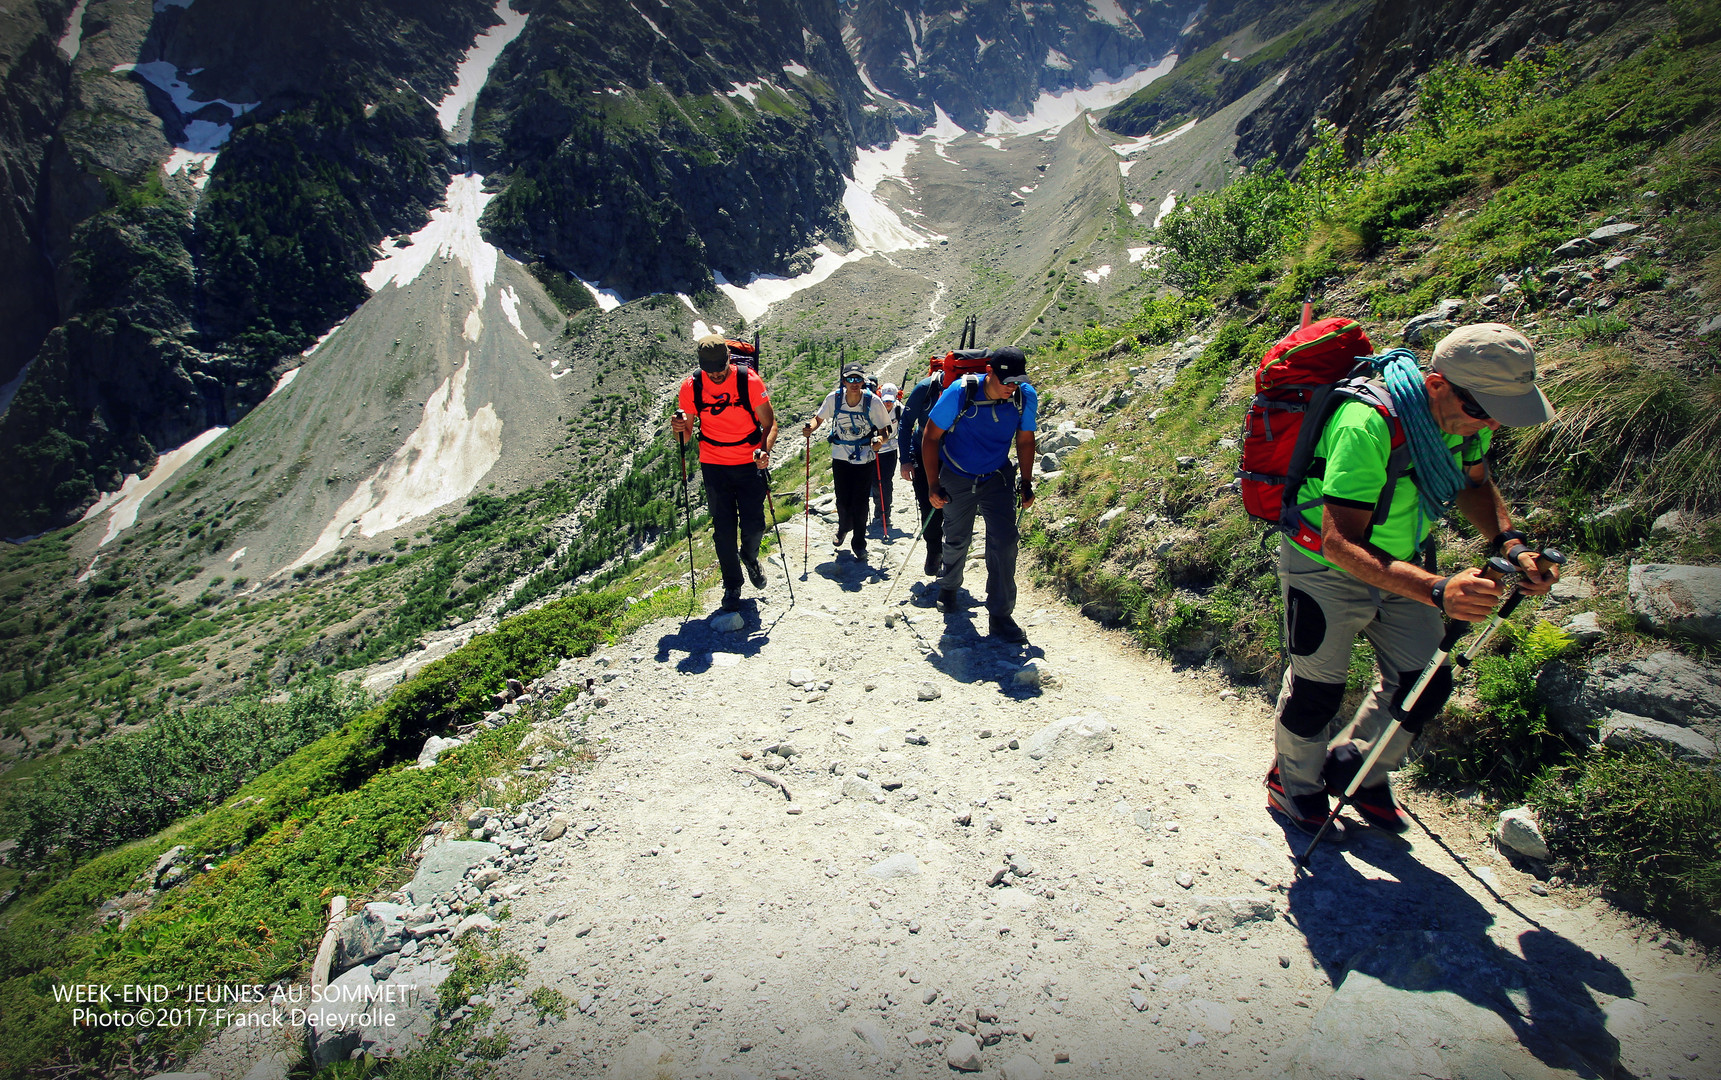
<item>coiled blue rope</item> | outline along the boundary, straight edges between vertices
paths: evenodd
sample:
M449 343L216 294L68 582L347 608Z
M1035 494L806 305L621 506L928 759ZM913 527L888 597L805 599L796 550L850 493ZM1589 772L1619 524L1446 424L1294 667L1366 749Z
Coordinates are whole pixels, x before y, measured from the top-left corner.
M1445 516L1457 496L1468 484L1430 411L1423 375L1413 352L1404 348L1396 348L1369 358L1391 395L1413 457L1419 502L1418 536L1423 520L1436 520Z

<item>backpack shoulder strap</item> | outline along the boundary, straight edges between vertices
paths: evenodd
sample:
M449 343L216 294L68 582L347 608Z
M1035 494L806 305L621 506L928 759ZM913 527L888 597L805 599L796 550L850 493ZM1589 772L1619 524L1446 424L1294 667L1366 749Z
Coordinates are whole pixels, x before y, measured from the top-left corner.
M696 371L688 377L688 381L691 385L692 398L694 403L696 416L702 414L705 410L705 405L703 391L703 381L700 372Z

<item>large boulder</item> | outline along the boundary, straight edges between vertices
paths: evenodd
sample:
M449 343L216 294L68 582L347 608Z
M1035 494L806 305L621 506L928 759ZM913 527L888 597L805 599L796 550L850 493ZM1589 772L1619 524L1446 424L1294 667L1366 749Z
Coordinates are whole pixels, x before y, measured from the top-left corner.
M1357 955L1339 986L1316 1015L1308 1032L1296 1042L1280 1080L1352 1080L1359 1077L1481 1077L1538 1080L1614 1074L1620 1048L1599 1014L1569 1003L1522 962L1490 942L1448 932L1420 931L1387 938Z
M403 890L413 905L422 905L453 891L464 878L469 869L483 863L501 852L501 846L492 843L473 841L452 841L435 846L426 851L412 879Z
M1702 730L1712 725L1721 726L1721 669L1669 651L1623 661L1603 655L1592 658L1585 664L1553 663L1545 669L1539 681L1540 696L1556 729L1575 737L1592 737L1596 727L1615 711Z
M1409 319L1403 329L1403 336L1411 345L1431 344L1457 327L1455 320L1464 307L1463 300L1450 298L1441 301L1433 308Z
M1616 711L1603 721L1599 733L1600 742L1610 747L1621 748L1637 745L1649 745L1675 758L1702 765L1714 762L1721 753L1713 739L1688 728Z
M1112 726L1099 716L1071 716L1054 721L1027 739L1022 746L1029 758L1038 761L1068 756L1091 754L1111 750L1113 746Z
M399 905L383 902L371 902L359 913L342 920L338 927L335 952L331 973L336 974L357 965L401 949L407 940L404 918L407 909Z
M1628 588L1632 606L1645 629L1662 635L1683 634L1711 643L1721 642L1721 567L1704 567L1670 564L1639 563L1631 566L1628 577Z

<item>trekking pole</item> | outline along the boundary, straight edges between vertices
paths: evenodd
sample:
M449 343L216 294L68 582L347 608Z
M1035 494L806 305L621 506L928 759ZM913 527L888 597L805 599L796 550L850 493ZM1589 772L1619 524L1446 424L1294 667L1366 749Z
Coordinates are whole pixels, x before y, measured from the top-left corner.
M875 451L875 477L878 487L882 525L881 540L889 542L888 509L885 505L885 489L882 483L882 470L881 459Z
M1438 670L1473 624L1454 620L1448 627L1434 655L1422 671L1399 707L1393 710L1393 718L1381 735L1377 737L1368 754L1349 782L1337 803L1295 864L1298 869L1305 869L1313 851L1361 786L1388 744L1402 726L1401 717L1409 715ZM1492 617L1483 634L1469 646L1456 662L1456 666L1466 666L1503 619L1509 617L1524 597L1520 579ZM1501 558L1490 559L1489 568L1497 573L1521 575L1521 571ZM1561 553L1543 551L1538 557L1555 566L1565 561Z
M1466 667L1480 650L1495 634L1504 619L1509 617L1523 597L1520 584L1514 586L1512 592L1492 616L1480 635L1454 662L1457 667ZM1566 560L1562 553L1552 548L1546 548L1538 553L1538 569L1546 569L1543 563L1556 566L1563 565ZM1521 569L1501 557L1490 558L1490 566L1504 577L1522 573Z
M770 475L768 470L763 469L768 503L770 510L773 525L779 544L779 552L782 557L786 583L788 587L791 607L795 601L789 572L787 566L787 558L780 531L780 524L775 515L774 498L771 491Z
M935 506L926 516L921 525L917 530L893 581L891 587L888 591L884 600L884 605L888 606L897 582L901 578L912 555L915 545L924 531L928 527L931 517L939 511Z
M806 434L805 439L804 455L805 477L805 483L803 501L805 529L803 559L803 581L808 580L808 565L810 550L811 516L810 495L810 434Z
M697 599L697 590L694 569L694 551L689 490L689 481L686 463L686 436L678 432L678 445L683 486L684 518L687 530L689 549L690 600L689 613L693 612ZM685 417L685 413L678 409L675 414L678 419Z

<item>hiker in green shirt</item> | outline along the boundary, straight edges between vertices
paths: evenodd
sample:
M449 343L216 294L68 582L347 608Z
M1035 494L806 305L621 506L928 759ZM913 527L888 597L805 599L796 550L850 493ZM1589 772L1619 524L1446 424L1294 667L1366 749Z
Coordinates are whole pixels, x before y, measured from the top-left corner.
M1282 539L1278 571L1285 605L1285 640L1290 659L1279 698L1275 764L1266 778L1270 805L1306 832L1316 833L1330 813L1329 794L1341 793L1412 684L1439 647L1445 617L1472 622L1485 619L1502 597L1500 585L1472 567L1446 578L1413 561L1435 523L1453 506L1483 535L1493 538L1490 550L1525 568L1524 592L1546 593L1558 572L1537 570L1535 553L1512 524L1503 496L1490 477L1486 457L1494 431L1503 426L1529 426L1551 420L1554 411L1537 385L1533 346L1524 337L1501 323L1460 327L1436 344L1431 371L1422 373L1407 356L1387 366L1384 378L1396 418L1365 401L1347 400L1332 414L1317 444L1314 465L1295 499L1320 537L1319 553ZM1387 781L1427 721L1441 710L1452 689L1451 668L1442 665L1355 795L1353 806L1368 824L1399 833L1409 826ZM1343 697L1353 644L1359 633L1373 645L1381 674L1349 724L1329 745L1328 733ZM1413 464L1384 492L1395 433L1414 453ZM1390 502L1383 520L1375 511L1383 499Z

